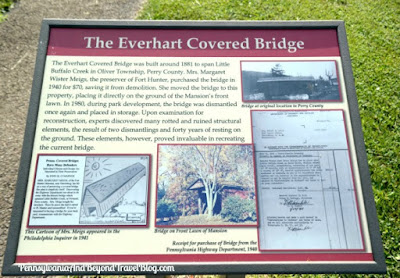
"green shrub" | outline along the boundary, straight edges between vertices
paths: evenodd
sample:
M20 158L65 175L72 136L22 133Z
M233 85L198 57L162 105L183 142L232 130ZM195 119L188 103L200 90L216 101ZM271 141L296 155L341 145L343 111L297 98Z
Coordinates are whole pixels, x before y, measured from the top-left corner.
M2 13L8 12L10 8L13 4L14 1L12 0L0 0L0 9Z
M238 196L234 195L228 197L223 201L221 215L226 220L234 222L243 222L247 220L256 221L256 212L255 201L250 199L243 199Z
M178 216L178 208L176 204L171 201L170 201L162 199L158 202L157 207L157 218L169 218L173 217Z

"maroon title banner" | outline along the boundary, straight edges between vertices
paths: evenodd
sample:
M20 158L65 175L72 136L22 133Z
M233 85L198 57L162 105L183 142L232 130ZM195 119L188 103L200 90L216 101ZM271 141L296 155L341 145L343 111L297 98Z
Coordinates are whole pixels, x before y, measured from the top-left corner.
M214 30L175 30L137 29L133 30L125 29L91 29L53 28L51 32L47 55L81 56L144 56L185 57L240 57L244 56L251 57L303 57L340 56L337 38L336 30L332 29L304 30Z

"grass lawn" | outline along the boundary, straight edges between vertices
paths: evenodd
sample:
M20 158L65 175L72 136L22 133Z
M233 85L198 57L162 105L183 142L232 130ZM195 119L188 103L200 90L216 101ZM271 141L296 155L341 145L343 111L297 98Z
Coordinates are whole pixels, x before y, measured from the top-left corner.
M388 268L388 277L400 277L400 158L400 63L399 59L400 49L400 0L378 1L374 0L255 0L148 0L137 19L168 20L345 20L356 87L373 187ZM340 277L337 275L332 275L328 277Z
M0 22L4 21L6 17L6 14L12 6L14 2L14 0L0 0Z

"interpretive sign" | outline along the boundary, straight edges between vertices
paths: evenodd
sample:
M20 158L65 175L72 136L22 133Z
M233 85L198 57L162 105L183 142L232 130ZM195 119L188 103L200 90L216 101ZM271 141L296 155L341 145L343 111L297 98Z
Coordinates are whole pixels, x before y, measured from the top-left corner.
M29 113L13 212L3 270L3 275L158 274L334 273L383 273L386 269L370 180L343 22L255 22L93 21L45 20L42 27Z

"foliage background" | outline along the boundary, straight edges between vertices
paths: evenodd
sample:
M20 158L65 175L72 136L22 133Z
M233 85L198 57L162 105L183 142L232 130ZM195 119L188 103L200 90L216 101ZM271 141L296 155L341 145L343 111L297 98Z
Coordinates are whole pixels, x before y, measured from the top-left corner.
M344 20L346 27L359 105L375 199L388 269L387 277L400 277L400 146L400 63L399 59L400 49L400 0L236 0L148 0L137 19L168 20ZM321 277L352 277L356 275L321 275ZM372 275L369 277L383 277L380 275Z

